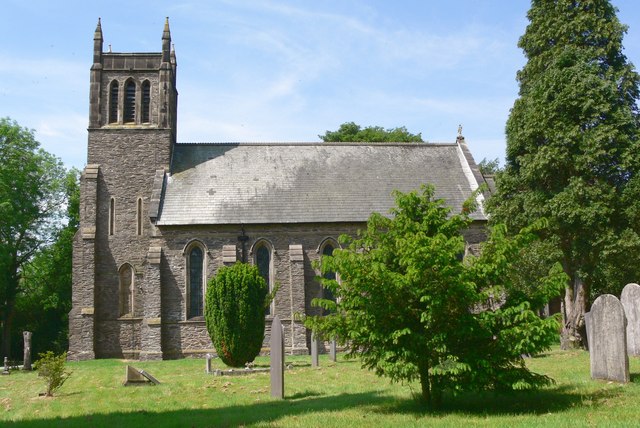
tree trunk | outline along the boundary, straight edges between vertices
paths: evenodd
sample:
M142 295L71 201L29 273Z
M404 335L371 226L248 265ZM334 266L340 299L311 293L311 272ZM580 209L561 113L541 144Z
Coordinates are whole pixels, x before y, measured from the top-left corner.
M431 407L432 402L431 391L431 387L429 375L429 366L423 363L419 363L418 366L421 388L421 401L425 406Z
M588 287L580 277L575 275L573 283L566 287L564 299L562 303L562 307L563 329L561 335L561 349L587 348L586 328L584 318L587 308L587 300L589 292Z
M10 352L11 344L11 326L14 313L14 302L7 302L6 309L3 314L2 325L2 345L0 348L0 356L3 357L11 358Z

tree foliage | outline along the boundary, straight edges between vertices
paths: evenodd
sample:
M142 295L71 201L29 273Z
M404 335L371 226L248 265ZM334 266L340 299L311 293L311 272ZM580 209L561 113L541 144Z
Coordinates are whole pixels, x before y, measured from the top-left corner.
M583 316L589 305L589 296L612 288L612 281L638 280L640 247L639 225L637 214L640 187L638 173L640 158L638 134L639 117L637 104L639 77L622 52L622 41L626 28L617 20L615 8L606 0L534 0L528 14L530 22L519 43L529 61L516 75L520 86L519 97L514 104L506 126L507 146L505 171L498 177L497 190L488 205L493 221L506 223L512 233L540 218L550 220L540 236L558 245L559 259L568 278L563 306L563 346L581 343L585 337ZM624 257L633 257L635 262L616 264ZM614 287L622 287L625 282L618 282Z
M508 239L504 227L496 227L480 256L463 256L466 245L462 233L472 222L467 214L453 215L442 200L434 199L434 187L424 187L421 193L396 194L396 205L390 218L375 213L369 218L366 229L355 239L340 237L346 248L336 249L331 257L323 257L322 272L340 272L340 281L321 278L323 286L331 290L337 301L317 299L313 303L331 311L326 317L311 317L306 320L308 326L326 336L338 338L349 346L349 356L361 358L363 366L394 380L420 380L424 402L438 406L444 390L507 390L532 388L549 383L549 378L529 372L521 355L536 353L550 346L557 337L557 320L539 318L530 302L539 304L559 292L565 277L557 267L530 290L517 290L509 275L510 262L535 238L529 231ZM473 211L472 203L466 203L463 212Z
M494 176L498 174L502 169L500 165L500 162L499 158L490 159L484 158L478 163L478 167L481 173L485 176Z
M64 183L67 200L65 217L66 225L55 233L53 244L40 249L24 268L22 293L16 297L16 312L12 333L12 348L21 352L22 330L33 331L32 351L34 355L49 351L59 354L68 349L68 314L71 309L72 265L73 240L79 224L79 171L73 169L68 172Z
M405 127L399 127L386 129L379 126L374 126L362 127L353 122L346 122L341 125L337 131L326 131L324 135L319 135L320 139L325 142L423 142L421 133L415 134L410 133Z
M247 362L252 362L259 353L264 339L265 317L265 310L270 301L268 297L268 286L256 266L243 263L237 263L231 266L224 266L220 268L216 276L209 281L206 293L205 316L206 326L218 355L225 364L232 367L243 367Z
M65 201L64 180L66 172L60 160L39 147L39 143L35 139L32 131L21 127L16 122L4 117L0 121L0 220L0 289L0 320L2 324L2 354L8 357L10 353L10 331L15 312L16 297L23 291L23 282L24 267L43 246L52 242L56 231L59 227Z

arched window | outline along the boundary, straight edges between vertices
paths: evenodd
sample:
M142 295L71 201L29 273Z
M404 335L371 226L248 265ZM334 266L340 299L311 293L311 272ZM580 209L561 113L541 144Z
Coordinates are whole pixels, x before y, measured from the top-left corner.
M136 234L140 236L141 235L143 234L143 213L142 198L138 198L137 200L136 221Z
M109 208L108 231L109 235L114 235L115 223L115 199L111 197L110 202Z
M136 83L132 80L128 80L125 86L124 112L123 119L124 123L135 123L135 109L136 87Z
M187 318L190 319L203 316L204 298L204 249L195 243L187 252L187 285L188 297Z
M119 93L118 82L114 80L110 85L109 100L109 123L117 123L118 119L118 98Z
M268 286L269 292L271 292L273 283L272 278L273 269L272 268L272 250L270 245L265 241L260 241L255 246L253 250L255 258L254 262L258 269L260 274L265 280ZM273 303L265 309L265 315L271 315L273 312Z
M141 123L150 123L150 83L148 80L143 82L142 87L142 93L141 116Z
M331 242L327 242L322 249L322 256L331 256L335 248ZM330 289L323 287L323 298L328 300L337 301ZM336 272L330 271L324 273L323 278L330 280L336 280L337 277ZM327 310L323 310L325 316L328 312Z
M126 263L119 269L119 305L120 311L119 315L122 317L127 316L134 316L134 271L131 265Z

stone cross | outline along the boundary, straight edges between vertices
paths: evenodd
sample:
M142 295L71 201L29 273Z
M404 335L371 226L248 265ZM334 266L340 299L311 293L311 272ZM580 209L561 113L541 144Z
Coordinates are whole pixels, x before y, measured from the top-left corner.
M282 325L279 318L276 314L273 319L271 327L270 348L270 368L271 390L271 397L282 399L284 398L284 334Z
M623 306L615 296L609 294L605 294L598 297L593 304L590 312L585 314L586 327L590 356L591 378L596 379L610 380L624 383L629 382L629 363L626 344L626 319Z
M623 289L620 300L623 307L627 322L626 334L627 346L627 351L629 356L640 356L640 285L633 283L629 283Z
M25 331L23 332L24 346L24 353L23 366L23 370L32 370L31 361L31 344L32 332Z
M336 341L334 338L330 343L330 350L329 355L330 353L330 359L332 362L336 362L337 361L336 352Z
M311 338L311 359L312 367L318 367L319 365L319 354L318 350L319 346L319 341L315 333L313 332L312 331Z

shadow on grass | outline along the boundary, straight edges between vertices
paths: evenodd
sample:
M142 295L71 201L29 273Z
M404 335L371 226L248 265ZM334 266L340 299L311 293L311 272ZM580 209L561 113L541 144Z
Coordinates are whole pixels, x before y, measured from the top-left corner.
M189 409L161 412L153 412L145 410L134 412L120 412L60 418L41 419L24 421L8 421L3 423L3 428L14 427L42 428L57 427L116 427L120 428L145 426L150 427L205 427L220 426L224 427L257 424L266 424L287 416L292 416L316 412L337 411L365 406L372 406L381 405L390 399L373 392L369 393L347 394L308 398L315 394L302 392L284 400L262 402L246 405L237 405L208 409Z
M422 407L417 400L411 398L401 399L372 392L323 396L314 392L304 391L288 397L284 400L261 402L208 409L188 409L160 412L142 410L135 412L119 412L104 414L95 414L65 418L56 418L5 422L3 427L47 428L52 427L116 427L121 428L147 426L157 427L174 426L240 426L256 424L268 424L276 422L281 418L319 412L334 412L362 407L367 407L367 412L375 412L382 415L411 414L418 416L456 414L481 415L486 416L497 415L542 414L558 412L571 408L586 406L599 406L603 401L621 394L617 390L603 390L587 395L576 393L569 387L559 387L535 392L522 392L506 394L489 393L463 394L455 396L445 396L442 408L436 411L429 411Z
M497 415L539 414L556 413L569 409L583 406L596 407L606 400L620 395L623 391L617 390L601 390L588 394L576 393L572 386L560 386L555 388L532 391L514 391L507 393L486 392L482 393L465 393L454 396L450 395L444 395L442 408L433 411L427 410L421 406L417 399L408 399L396 402L393 406L383 407L376 410L383 413L448 414L463 414L488 416Z

